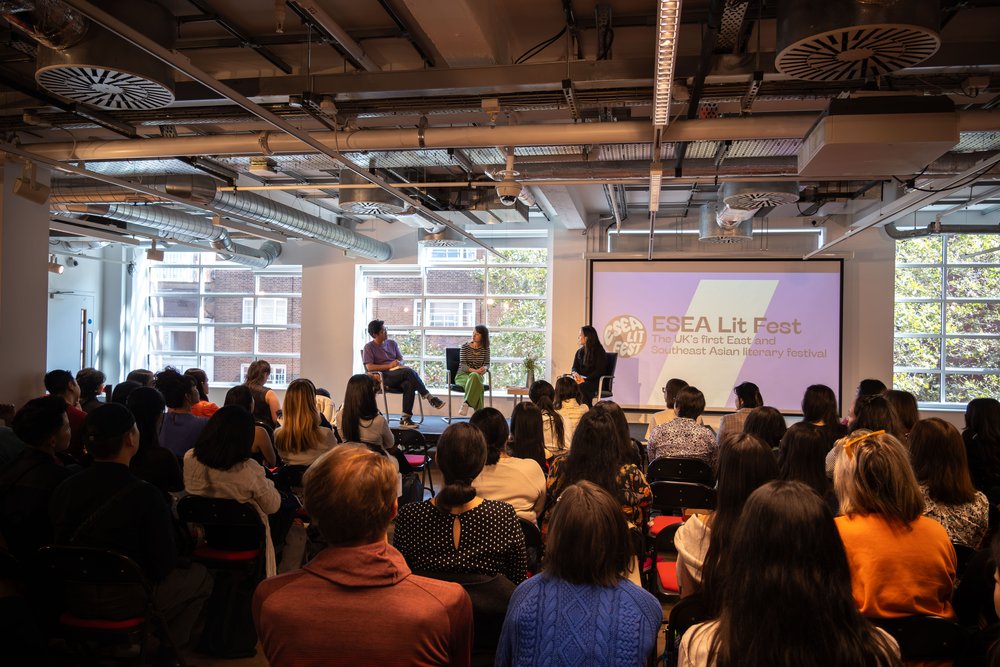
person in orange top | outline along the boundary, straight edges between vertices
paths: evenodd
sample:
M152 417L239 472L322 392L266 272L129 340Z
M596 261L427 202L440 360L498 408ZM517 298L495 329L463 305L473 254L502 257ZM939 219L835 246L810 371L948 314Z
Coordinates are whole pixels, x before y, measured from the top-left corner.
M220 409L218 405L208 400L209 382L207 374L204 370L196 368L190 368L184 371L184 375L194 378L199 397L199 401L192 406L191 413L197 416L210 418Z
M836 521L847 555L852 577L853 595L861 613L867 617L890 618L914 615L932 615L954 618L951 600L956 573L956 554L945 529L936 521L922 515L924 503L905 448L895 437L882 431L864 431L838 441L837 445L844 448L835 468L834 485L843 514Z

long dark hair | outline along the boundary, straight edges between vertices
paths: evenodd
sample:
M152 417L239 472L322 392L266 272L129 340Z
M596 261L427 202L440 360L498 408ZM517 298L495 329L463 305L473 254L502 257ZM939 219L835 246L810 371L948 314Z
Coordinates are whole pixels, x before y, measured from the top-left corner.
M601 342L595 327L588 325L581 326L581 333L585 338L583 361L584 365L590 366L599 360L605 359L606 351Z
M754 383L746 381L734 387L734 393L740 401L740 408L755 408L763 405L763 399L758 386Z
M771 449L757 437L744 433L737 433L726 437L720 445L717 481L717 497L716 508L711 517L709 546L703 566L703 585L712 610L718 610L725 572L719 566L731 554L730 543L744 505L753 491L778 476L778 467Z
M488 328L484 325L476 325L474 328L474 332L481 334L480 347L483 349L490 350L490 337Z
M486 465L493 465L497 463L501 454L506 448L510 433L506 418L497 409L490 407L485 407L473 413L468 422L482 432L488 448L486 461Z
M250 458L255 434L255 427L252 415L241 407L233 405L220 408L209 420L205 426L194 447L194 455L203 465L220 470L227 470L237 464Z
M975 398L968 403L965 415L965 422L966 430L971 432L972 436L991 444L1000 447L1000 401L993 398Z
M509 451L511 455L517 458L530 459L536 461L544 472L545 466L544 432L543 428L542 411L532 402L523 402L514 406L511 416Z
M838 423L838 412L836 395L830 387L820 384L815 384L808 386L802 398L801 406L804 421L816 424L821 422L825 425L832 425Z
M619 504L614 497L592 482L582 481L566 488L552 510L546 539L545 570L548 575L575 584L594 586L613 587L627 574L632 556L632 547L626 520Z
M554 447L558 450L563 450L565 446L565 430L561 416L557 413L554 403L555 392L553 386L545 380L536 380L529 389L529 400L537 406L542 412L543 416L548 415L553 429Z
M437 506L447 512L476 498L476 490L471 483L480 474L486 462L487 448L482 432L477 428L467 423L459 422L449 426L438 439L436 462L443 475L445 485L438 493L435 499Z
M778 456L779 477L783 480L796 480L806 484L822 496L826 496L832 489L832 483L825 472L825 458L829 451L829 439L821 428L809 422L801 422L790 427L780 442Z
M133 413L140 436L138 452L144 452L158 447L159 420L162 416L165 408L165 401L160 392L152 387L137 387L129 393L125 405Z
M859 613L851 589L851 575L846 554L829 507L805 485L794 481L775 481L762 486L751 495L731 537L731 556L724 563L726 586L722 592L718 628L712 641L708 663L723 667L797 667L801 665L831 664L841 667L892 667L900 664L892 644Z
M927 486L928 494L933 500L946 504L961 504L973 502L976 492L970 476L965 447L960 433L953 425L939 418L931 418L916 422L911 432L908 445L911 460L917 480Z
M572 376L563 376L557 379L555 387L555 397L554 406L556 410L561 409L564 401L572 399L582 404L583 399L578 385Z
M351 377L347 384L342 412L341 421L338 425L345 440L349 442L360 442L360 428L362 420L370 421L379 414L375 393L375 387L373 379L368 374L356 374Z
M919 411L916 398L912 393L899 390L888 390L883 395L886 399L894 408L901 425L904 435L908 435L918 421L920 420Z
M189 368L184 371L184 375L193 378L201 401L208 401L209 398L203 387L208 383L207 373L203 370L198 368Z
M628 422L624 412L618 404L612 401L600 401L593 406L590 411L594 410L607 412L611 417L616 428L617 437L616 442L618 450L618 455L623 464L627 462L635 462L635 451L630 434Z
M875 431L883 430L900 440L905 440L906 433L893 405L881 394L868 394L870 395L859 396L855 403L854 419L849 426L850 431L864 430Z
M763 406L752 409L744 423L744 432L758 437L767 445L773 449L778 447L787 430L785 419L777 409L769 406Z
M611 445L619 439L618 428L611 413L604 410L589 410L582 417L573 436L571 448L565 459L563 467L566 485L586 480L594 483L607 491L620 502L624 497L618 481L620 468L626 461L622 459L620 449Z

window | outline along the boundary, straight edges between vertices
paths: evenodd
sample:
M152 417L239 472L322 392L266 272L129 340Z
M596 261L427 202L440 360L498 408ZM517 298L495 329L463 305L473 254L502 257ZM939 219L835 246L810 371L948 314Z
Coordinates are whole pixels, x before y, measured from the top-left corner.
M1000 395L1000 245L995 235L940 235L900 241L896 245L895 298L894 387L913 393L924 408L961 406L974 398Z
M211 383L236 384L242 382L248 365L257 358L267 359L272 365L271 385L281 386L300 376L301 267L277 266L256 270L233 263L218 261L213 253L167 252L164 262L149 264L148 331L147 365L157 369L169 364L181 370L197 367L205 370Z
M542 247L499 249L501 257L496 257L479 248L425 248L420 249L418 266L359 266L357 327L359 343L368 342L367 323L374 318L384 320L390 336L398 343L407 363L419 372L429 386L445 387L445 348L459 347L471 338L472 327L484 323L490 330L493 387L502 391L505 386L523 386L525 380L524 357L533 356L539 359L538 377L543 377L549 316L548 291L549 251Z

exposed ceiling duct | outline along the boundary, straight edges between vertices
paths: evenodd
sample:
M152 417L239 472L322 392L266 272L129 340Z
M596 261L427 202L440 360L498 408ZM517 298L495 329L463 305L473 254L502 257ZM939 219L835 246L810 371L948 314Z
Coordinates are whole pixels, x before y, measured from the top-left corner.
M722 185L720 199L724 204L737 209L758 209L766 207L775 207L799 201L799 187L797 182L789 182L775 181L773 182L759 182L751 183L727 182Z
M888 236L895 240L903 240L941 234L966 234L987 235L1000 234L1000 225L943 224L938 220L924 227L903 230L898 228L894 222L887 223L883 228Z
M339 191L339 206L342 210L359 215L395 215L401 213L404 209L404 203L390 193L378 188L366 187L355 188L347 187L341 187ZM369 182L344 168L341 172L340 181L342 185L369 186Z
M468 245L468 240L455 232L449 228L444 228L439 231L435 232L424 230L418 231L418 245L426 247L460 247Z
M778 71L795 78L817 81L840 81L862 79L879 76L918 64L936 53L940 46L940 2L936 0L825 0L821 2L778 2L776 55L775 66Z
M101 249L112 244L107 241L79 241L49 240L50 252L59 252L68 254L77 255L88 251Z
M732 244L750 240L752 236L752 218L754 211L749 211L750 217L732 223L720 224L719 219L719 205L713 201L703 205L700 210L699 240L719 244Z

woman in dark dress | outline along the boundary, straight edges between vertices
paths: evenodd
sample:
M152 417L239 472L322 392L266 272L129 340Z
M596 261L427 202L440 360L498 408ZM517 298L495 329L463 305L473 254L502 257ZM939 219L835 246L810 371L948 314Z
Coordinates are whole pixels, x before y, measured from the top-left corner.
M585 403L590 407L592 404L598 390L599 378L606 373L607 359L607 354L594 327L587 325L581 327L579 339L580 347L575 355L572 368L572 374L578 384Z

